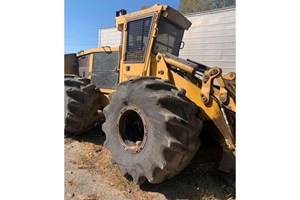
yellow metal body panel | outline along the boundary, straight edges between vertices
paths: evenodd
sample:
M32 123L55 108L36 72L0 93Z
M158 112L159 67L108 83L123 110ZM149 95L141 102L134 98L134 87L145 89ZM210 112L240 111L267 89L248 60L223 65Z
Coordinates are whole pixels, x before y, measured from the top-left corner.
M91 79L92 70L93 66L93 56L95 55L91 54L90 53L89 59L89 63L87 76L86 77L90 79Z
M103 107L104 107L109 104L109 98L108 98L111 93L115 91L116 90L108 89L99 89L101 93L100 105Z
M74 74L74 66L76 58L76 55L74 54L65 54L64 57L64 74Z
M151 67L154 70L150 70L152 71L151 74L153 76L161 78L163 80L170 80L170 73L163 56L161 55L163 54L158 53L155 59L152 60ZM153 55L152 55L153 57L155 56Z
M119 51L119 48L117 47L102 47L98 48L93 48L86 50L81 51L76 54L77 58L78 57L94 53L101 52Z

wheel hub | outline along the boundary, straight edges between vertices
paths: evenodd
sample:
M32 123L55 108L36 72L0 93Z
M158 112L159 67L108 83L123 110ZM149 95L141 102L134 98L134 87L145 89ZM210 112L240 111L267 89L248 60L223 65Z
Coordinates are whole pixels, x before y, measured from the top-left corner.
M119 139L121 144L125 150L131 153L137 153L141 151L144 147L146 143L147 137L147 129L146 125L145 120L140 110L135 107L127 107L121 110L117 124L117 131Z

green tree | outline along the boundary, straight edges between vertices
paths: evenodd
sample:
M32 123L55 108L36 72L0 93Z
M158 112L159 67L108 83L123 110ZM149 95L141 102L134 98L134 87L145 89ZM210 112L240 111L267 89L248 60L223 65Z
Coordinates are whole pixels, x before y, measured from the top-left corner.
M140 7L140 10L143 10L149 8L149 6L144 5Z
M208 10L225 7L231 6L235 6L235 1L237 0L180 0L180 4L179 9L180 12L185 14L188 13L199 12L203 11Z

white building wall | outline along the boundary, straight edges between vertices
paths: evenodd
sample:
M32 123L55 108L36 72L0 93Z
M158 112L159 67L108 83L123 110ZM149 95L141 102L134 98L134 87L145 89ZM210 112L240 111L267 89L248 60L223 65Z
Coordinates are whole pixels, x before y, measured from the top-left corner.
M185 16L193 23L189 30L185 32L183 39L185 44L184 48L180 52L179 56L183 58L188 58L192 60L196 61L209 66L217 66L222 68L224 73L235 71L236 64L235 59L236 42L235 29L235 8L226 8L228 9L216 10L199 14L189 15Z
M110 27L106 28L103 28L99 29L98 43L98 47L106 46L117 47L121 44L121 32L119 31L117 31L116 27Z
M236 63L235 58L236 54L235 15L235 8L225 8L227 9L214 10L195 14L185 15L192 23L192 26L184 34L183 40L185 44L183 49L180 50L179 57L196 61L209 66L217 66L222 68L224 73L231 72L229 71L235 72ZM119 46L121 42L121 32L117 31L116 27L111 27L107 28L103 28L99 29L99 47L104 46Z

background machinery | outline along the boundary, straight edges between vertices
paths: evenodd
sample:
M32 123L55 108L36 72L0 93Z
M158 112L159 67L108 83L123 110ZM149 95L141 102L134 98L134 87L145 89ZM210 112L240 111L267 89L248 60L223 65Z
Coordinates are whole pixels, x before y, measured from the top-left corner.
M221 150L217 153L207 153L205 157L214 157L219 169L227 173L235 173L235 73L222 75L222 70L217 67L209 67L191 60L178 58L179 51L184 45L182 38L185 30L188 30L191 24L182 14L168 6L156 4L150 8L129 14L125 10L121 10L116 13L116 28L122 32L122 41L120 47L103 47L82 51L76 54L66 55L65 72L77 75L65 75L65 132L79 134L85 132L99 121L99 110L103 110L105 118L102 128L106 135L106 140L104 144L111 152L112 162L117 164L122 174L137 183L143 183L146 179L151 183L159 183L176 175L187 166L201 145L202 138L202 146L213 146L212 140Z

